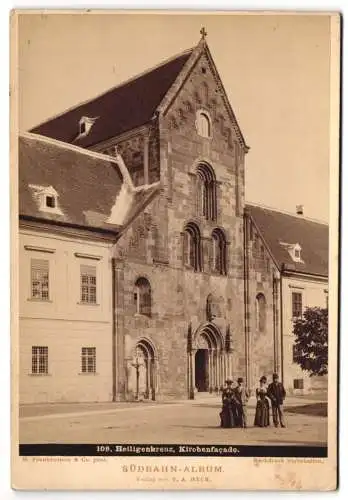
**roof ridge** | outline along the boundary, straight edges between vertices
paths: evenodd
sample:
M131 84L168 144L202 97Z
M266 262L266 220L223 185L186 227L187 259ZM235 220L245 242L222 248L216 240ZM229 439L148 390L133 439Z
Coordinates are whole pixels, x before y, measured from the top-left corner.
M99 98L132 82L173 61L193 51L195 47L194 46L164 60L156 65L141 72L123 81L116 85L111 87L92 97L80 102L79 103L67 108L63 111L49 117L44 120L31 128L29 132L37 128L70 112Z
M329 226L329 223L325 221L305 216L306 215L301 215L284 210L277 208L271 207L260 203L252 202L245 202L245 206L247 206L259 208L275 212L293 217L302 220L313 222L327 226Z
M29 132L21 132L18 136L29 139L36 140L50 144L55 145L64 149L73 151L95 158L103 160L117 164L119 167L119 163L115 157L101 153L69 143L35 133Z

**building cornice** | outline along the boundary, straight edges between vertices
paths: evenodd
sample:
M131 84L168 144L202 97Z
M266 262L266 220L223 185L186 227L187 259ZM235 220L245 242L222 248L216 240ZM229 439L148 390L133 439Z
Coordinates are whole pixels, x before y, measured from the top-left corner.
M119 143L136 137L139 135L147 136L152 125L154 121L150 121L138 127L127 131L121 134L108 139L105 141L97 143L89 147L89 150L97 152L97 151L110 148L110 147L115 146Z
M112 230L97 228L89 228L75 224L70 224L54 221L44 220L29 216L19 215L19 230L23 229L26 230L36 231L44 233L54 233L74 238L80 238L96 240L109 241L115 243L121 235L121 233L118 229Z
M310 279L319 281L328 282L328 276L319 274L304 272L293 270L288 269L284 268L286 269L282 269L281 273L283 277L307 280Z

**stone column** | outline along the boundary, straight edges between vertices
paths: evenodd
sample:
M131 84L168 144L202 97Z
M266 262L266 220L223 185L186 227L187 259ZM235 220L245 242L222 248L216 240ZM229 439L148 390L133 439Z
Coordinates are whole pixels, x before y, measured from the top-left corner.
M196 389L195 371L195 357L196 351L194 348L191 352L191 367L192 371L191 374L192 386L194 393Z
M127 394L129 394L133 391L132 376L132 370L133 368L131 362L132 364L132 360L133 359L129 358L125 360L126 378L126 390Z
M125 397L128 372L125 357L124 321L124 264L123 260L114 257L112 258L113 286L114 290L113 305L113 382L113 401L123 400Z
M221 385L224 386L225 381L227 377L226 376L226 359L225 352L223 351L221 351L222 361L222 376Z
M222 386L223 388L225 378L224 377L225 373L224 358L224 354L223 350L220 350L220 383L219 388L220 390Z
M217 362L218 368L218 372L217 383L218 391L220 391L222 374L222 365L221 352L219 349L217 352L217 358L218 364Z
M209 392L211 393L213 388L212 379L212 351L210 348L208 351L208 370L209 388Z
M159 381L158 372L159 368L158 363L158 359L156 358L155 357L153 361L153 365L152 384L153 384L152 391L152 399L156 399L156 397L159 391Z
M151 364L152 360L149 358L147 358L146 361L146 395L147 399L151 399Z
M215 373L215 381L214 388L217 392L218 388L218 351L219 350L215 349L215 357L214 355L215 361L214 371Z

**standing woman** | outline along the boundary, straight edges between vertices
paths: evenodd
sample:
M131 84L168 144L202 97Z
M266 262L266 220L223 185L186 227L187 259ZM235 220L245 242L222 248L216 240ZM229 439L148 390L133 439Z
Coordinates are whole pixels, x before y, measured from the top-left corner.
M235 411L234 409L235 405L234 390L232 387L233 381L230 379L226 379L226 386L222 394L222 410L220 413L221 427L228 428L235 427Z
M257 400L255 418L254 422L254 426L262 427L266 427L270 425L269 410L269 402L267 398L267 378L263 375L260 380L260 386L256 390L256 396Z

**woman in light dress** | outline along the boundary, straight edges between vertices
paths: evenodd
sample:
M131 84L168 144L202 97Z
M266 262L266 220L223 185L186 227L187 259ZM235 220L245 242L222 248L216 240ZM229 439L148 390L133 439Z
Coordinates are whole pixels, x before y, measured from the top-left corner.
M270 425L269 410L270 409L269 402L267 396L267 378L263 375L260 380L260 384L256 391L256 396L257 400L255 418L254 422L254 426L262 427L266 427Z

